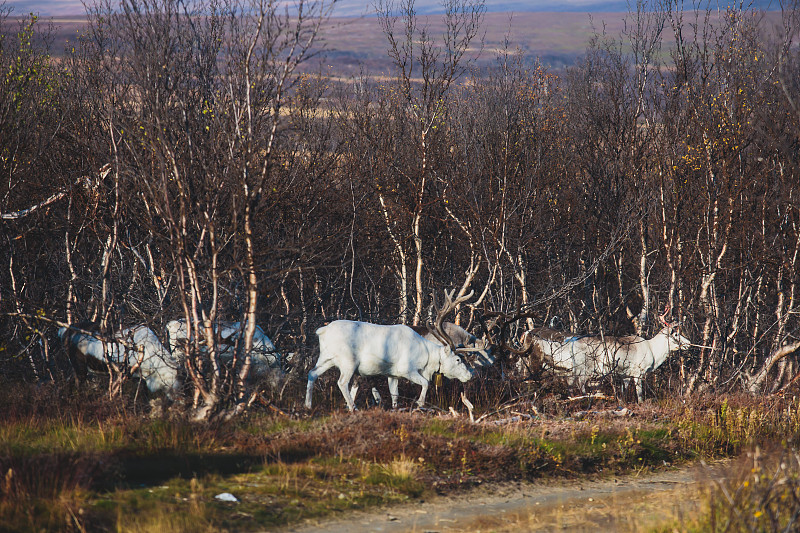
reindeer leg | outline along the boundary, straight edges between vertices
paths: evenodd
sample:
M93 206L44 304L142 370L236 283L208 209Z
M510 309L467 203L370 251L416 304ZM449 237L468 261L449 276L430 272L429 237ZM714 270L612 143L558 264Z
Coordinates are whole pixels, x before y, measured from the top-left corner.
M399 395L399 380L394 377L388 377L387 380L390 393L391 397L391 404L393 409L396 409Z
M314 383L319 376L335 365L330 359L324 361L322 360L318 361L316 366L309 372L308 377L305 405L307 409L311 409L312 403L312 392Z
M374 401L376 406L381 406L382 402L382 399L380 394L376 387L372 387L372 390L371 390Z
M643 400L644 378L640 377L637 381L634 377L630 379L630 383L632 386L635 382L636 387L637 403L641 403Z
M353 376L354 372L352 369L340 369L341 372L340 377L337 383L344 397L348 407L349 411L353 412L355 408L353 400L348 389L348 386Z
M422 388L420 396L417 402L418 407L421 408L424 406L426 396L429 384L429 380L424 377L418 373L411 373L408 377L412 382L421 386Z

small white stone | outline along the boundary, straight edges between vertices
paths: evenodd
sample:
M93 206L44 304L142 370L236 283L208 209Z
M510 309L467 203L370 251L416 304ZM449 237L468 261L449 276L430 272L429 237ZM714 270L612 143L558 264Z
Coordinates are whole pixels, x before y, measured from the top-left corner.
M229 493L225 492L226 493L221 493L215 496L215 499L220 501L229 502L239 502L239 500L233 495Z

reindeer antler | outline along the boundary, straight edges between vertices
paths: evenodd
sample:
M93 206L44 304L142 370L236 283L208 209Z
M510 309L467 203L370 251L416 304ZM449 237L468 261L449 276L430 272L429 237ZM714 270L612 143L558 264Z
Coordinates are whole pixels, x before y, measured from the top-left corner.
M515 313L510 315L506 313L498 311L492 311L485 314L491 318L493 325L498 325L500 328L500 344L495 343L490 336L490 341L501 349L505 349L516 355L523 355L529 352L533 344L533 340L529 338L528 342L524 342L522 348L518 349L508 343L507 340L508 327L513 323L528 318L539 318L534 312L523 312L519 310ZM485 329L489 329L484 324Z
M664 326L672 328L677 328L682 325L682 321L676 321L678 322L671 321L667 321L665 318L667 314L671 312L671 305L667 304L665 307L665 312L661 315L659 315L659 319L660 319Z
M664 326L669 327L673 325L665 319L666 315L671 311L671 305L667 304L665 307L664 313L660 315L659 316L660 321L662 322Z
M442 307L438 307L435 290L432 295L433 308L437 312L433 328L431 331L442 343L448 345L455 351L455 347L451 338L445 333L442 325L445 317L461 303L470 299L473 295L475 291L470 291L470 293L459 297L453 300L455 289L452 289L449 293L445 289L445 301Z
M491 333L491 327L495 327L497 320L497 316L492 317L492 326L487 325L486 321L485 321L483 312L478 312L477 315L478 320L482 327L485 335L489 343L496 345L496 343Z

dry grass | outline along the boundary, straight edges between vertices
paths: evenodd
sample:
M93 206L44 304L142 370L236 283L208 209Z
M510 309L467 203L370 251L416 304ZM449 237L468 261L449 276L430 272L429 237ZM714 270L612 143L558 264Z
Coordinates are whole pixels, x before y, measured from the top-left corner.
M759 447L743 455L736 464L732 466L725 480L717 483L708 497L708 513L687 523L691 528L698 531L720 532L793 531L800 529L800 456L797 450L784 445L770 450L765 450Z
M484 483L647 470L698 458L736 455L759 443L780 442L797 443L800 432L800 402L791 399L699 398L687 405L673 400L633 407L633 416L617 416L607 402L561 402L551 399L538 400L538 415L528 401L487 416L482 424L473 424L464 416L372 409L352 414L340 410L320 416L282 416L266 411L223 424L191 424L182 419L152 419L133 414L129 408L113 408L97 397L71 403L55 414L38 407L63 395L52 389L24 404L9 399L0 430L0 522L17 531L104 529L201 531L214 529L249 530L282 525L339 511L413 499L430 491L445 492ZM214 495L229 491L241 500L236 504L215 501Z

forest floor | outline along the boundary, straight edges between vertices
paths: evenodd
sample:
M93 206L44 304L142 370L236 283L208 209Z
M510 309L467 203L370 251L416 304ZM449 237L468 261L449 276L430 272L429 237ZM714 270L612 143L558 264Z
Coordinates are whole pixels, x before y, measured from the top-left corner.
M736 397L697 398L690 402L668 400L620 407L618 403L595 400L515 403L513 407L468 416L443 410L413 411L370 409L354 413L327 409L307 412L267 407L228 422L192 423L178 413L155 418L118 404L67 390L7 390L0 427L0 524L13 531L255 531L274 530L477 531L584 529L648 530L666 523L679 527L715 512L704 492L713 471L700 466L778 443L785 451L797 444L800 427L800 399ZM751 508L747 490L755 485L735 485L742 516L762 519L770 509ZM725 469L731 479L766 470L760 455L749 466ZM791 479L771 474L775 489L766 496L780 498ZM792 466L786 472L800 474L800 464L783 451L773 463Z

